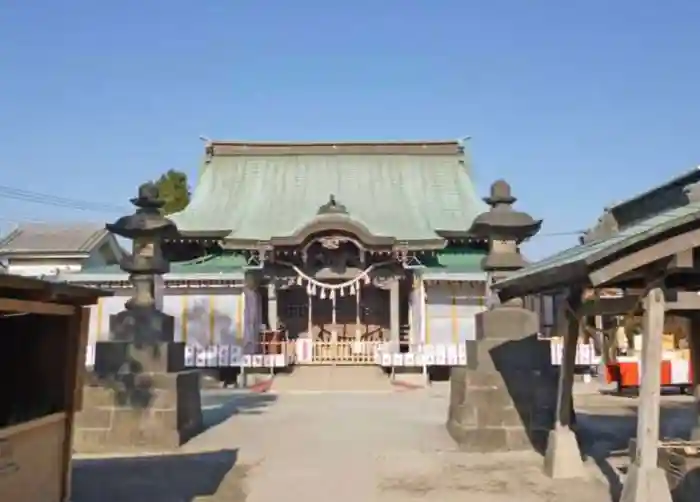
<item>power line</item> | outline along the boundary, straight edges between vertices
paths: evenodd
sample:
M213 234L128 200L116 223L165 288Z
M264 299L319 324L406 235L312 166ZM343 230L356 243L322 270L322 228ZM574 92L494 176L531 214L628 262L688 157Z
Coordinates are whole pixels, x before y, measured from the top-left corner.
M43 205L88 211L106 213L123 212L128 210L123 206L115 205L64 197L56 196L49 194L0 185L0 198L15 200Z
M129 212L129 208L122 206L59 196L2 185L0 185L0 198L15 200L37 204L83 211L104 213ZM584 234L586 230L571 230L573 231L548 232L534 235L530 240L535 239L553 237L576 236L580 236ZM0 217L0 221L15 223L29 222L34 223L52 223L45 220L40 220L20 218L12 219Z

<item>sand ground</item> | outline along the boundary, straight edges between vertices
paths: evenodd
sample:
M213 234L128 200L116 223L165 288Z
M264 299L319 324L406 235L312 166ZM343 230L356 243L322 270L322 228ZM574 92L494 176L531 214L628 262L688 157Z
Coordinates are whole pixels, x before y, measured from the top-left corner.
M283 379L265 394L226 390L208 391L204 398L205 412L210 428L187 444L175 455L146 455L135 458L79 459L75 466L73 502L270 502L275 500L314 502L331 498L336 502L408 502L429 500L484 502L613 501L621 488L626 460L623 450L634 433L636 399L604 396L586 386L577 389L575 400L587 455L588 480L552 482L541 473L542 458L534 453L482 455L458 452L445 431L449 386L441 382L426 390L407 390L389 385L385 379L357 379L344 385L324 385L303 391ZM690 399L685 397L670 397L665 400L662 430L666 437L681 437L691 424Z

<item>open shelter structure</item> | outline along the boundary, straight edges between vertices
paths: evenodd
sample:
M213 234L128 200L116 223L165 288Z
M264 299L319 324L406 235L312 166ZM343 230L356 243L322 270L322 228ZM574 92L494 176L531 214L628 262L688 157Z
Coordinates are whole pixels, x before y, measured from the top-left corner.
M695 395L697 400L700 371L700 216L700 170L696 169L642 194L607 209L596 226L583 239L581 244L517 271L492 286L502 301L533 295L567 291L565 298L557 307L565 311L564 352L559 376L555 429L550 433L545 462L546 471L554 477L571 477L583 475L583 462L571 424L573 372L578 338L583 321L587 316L606 315L643 315L642 371L636 447L623 490L622 501L665 502L671 500L671 490L680 479L668 481L667 474L659 462L659 451L664 452L664 445L659 441L662 341L665 315L672 314L686 317L690 324L689 337ZM584 291L618 287L624 294L619 298L584 297ZM692 440L700 438L700 412L692 436Z
M111 295L98 289L81 287L7 274L0 274L0 331L3 343L0 352L0 463L0 500L18 502L56 502L69 500L74 414L81 406L82 379L89 324L90 306L96 303L98 297Z

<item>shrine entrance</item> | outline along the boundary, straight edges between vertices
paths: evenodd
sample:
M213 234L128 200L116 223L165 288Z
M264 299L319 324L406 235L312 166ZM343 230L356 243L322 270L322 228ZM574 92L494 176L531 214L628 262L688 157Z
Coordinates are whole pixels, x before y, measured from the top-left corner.
M273 324L280 320L288 336L302 352L302 364L361 365L376 364L375 355L380 344L390 340L398 342L401 323L401 303L408 303L407 294L401 295L399 284L408 276L394 247L394 239L374 236L363 226L350 218L345 207L330 194L328 203L320 207L316 218L291 238L277 239L275 243L277 256L273 267L267 268L268 284L272 284L277 304L272 309Z
M390 291L371 284L358 284L350 291L332 289L323 294L309 294L308 289L298 286L292 287L279 293L279 317L291 339L308 341L311 345L311 364L324 364L367 365L374 364L374 354L378 345L390 339L391 326L390 313ZM341 284L341 281L334 281L331 285Z
M317 363L348 364L374 364L373 355L377 345L389 338L390 322L388 314L389 308L389 298L388 291L381 290L374 285L359 287L356 295L331 298L310 297L311 304L309 324L311 326L310 337L313 349L312 362Z

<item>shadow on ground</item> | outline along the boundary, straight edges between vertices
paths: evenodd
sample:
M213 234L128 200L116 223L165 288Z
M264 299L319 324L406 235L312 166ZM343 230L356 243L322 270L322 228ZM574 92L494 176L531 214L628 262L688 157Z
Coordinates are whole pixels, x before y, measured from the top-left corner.
M220 424L235 415L243 414L248 415L256 415L264 413L267 407L276 401L276 396L272 394L258 393L244 393L226 390L219 390L215 391L202 391L203 432L215 426Z
M245 493L242 484L245 477L245 469L236 467L237 450L221 450L221 451L202 453L104 459L84 459L74 461L72 502L192 502L197 497L214 496L226 476L226 497L220 499L232 502L241 502L245 500Z
M629 446L630 440L636 437L637 419L637 406L625 406L623 410L615 414L595 413L589 410L577 411L577 435L583 456L592 459L606 478L610 488L610 493L612 501L619 501L622 489L622 484L619 474L625 473L629 462ZM680 439L684 440L689 438L690 432L694 424L693 405L689 403L682 403L663 407L661 411L660 430L660 436L662 440Z

